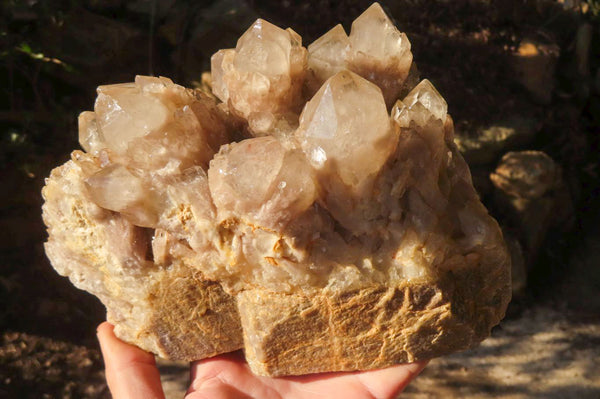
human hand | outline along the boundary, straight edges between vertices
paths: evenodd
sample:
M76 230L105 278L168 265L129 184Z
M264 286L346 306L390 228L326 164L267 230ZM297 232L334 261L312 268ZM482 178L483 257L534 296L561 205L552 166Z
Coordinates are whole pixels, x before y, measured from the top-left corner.
M250 370L240 351L192 362L190 377L191 383L185 397L186 399L273 398L323 398L340 397L345 399L372 398L395 398L420 372L425 367L426 362L396 365L385 369L355 372L340 372L276 378L256 376ZM164 399L159 373L153 355L118 339L114 334L112 325L105 321L98 328L97 332L105 364L107 382L114 399Z

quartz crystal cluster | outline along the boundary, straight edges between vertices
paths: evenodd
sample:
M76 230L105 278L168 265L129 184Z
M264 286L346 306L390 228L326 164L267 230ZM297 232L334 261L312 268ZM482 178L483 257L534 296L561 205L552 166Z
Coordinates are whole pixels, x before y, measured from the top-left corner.
M44 190L44 218L50 235L45 250L57 271L102 300L119 337L165 357L192 360L242 348L253 371L264 376L375 368L444 354L478 344L502 318L510 295L509 259L499 228L482 205L472 185L469 170L453 142L453 126L444 100L429 80L419 81L407 38L375 3L355 20L348 36L339 24L305 49L299 34L258 19L239 39L235 49L220 50L212 58L212 96L177 85L167 78L137 76L134 83L100 86L93 112L83 112L79 119L80 142L85 152L75 150L70 161L53 171Z

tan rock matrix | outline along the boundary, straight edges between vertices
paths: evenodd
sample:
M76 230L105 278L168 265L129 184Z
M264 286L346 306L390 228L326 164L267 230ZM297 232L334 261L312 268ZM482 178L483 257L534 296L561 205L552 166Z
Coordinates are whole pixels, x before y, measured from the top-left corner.
M79 139L84 151L74 151L71 160L52 171L43 190L43 214L49 235L46 251L55 269L79 287L97 296L106 305L108 318L120 338L166 358L195 360L242 348L254 373L274 376L376 368L438 356L477 345L503 317L510 295L509 257L498 225L482 205L472 185L469 169L453 143L453 126L446 103L430 82L418 79L407 37L396 29L378 4L374 4L355 20L349 35L338 25L305 49L298 34L258 19L239 40L235 49L220 50L212 58L212 91L218 100L200 91L186 89L165 78L137 76L134 83L100 86L93 112L83 112L79 119Z

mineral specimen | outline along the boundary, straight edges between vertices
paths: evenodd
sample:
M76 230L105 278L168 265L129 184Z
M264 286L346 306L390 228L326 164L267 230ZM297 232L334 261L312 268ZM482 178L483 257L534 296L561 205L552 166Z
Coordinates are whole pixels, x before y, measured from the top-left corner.
M200 92L184 88L165 78L137 77L134 83L99 87L94 111L80 114L80 143L86 152L74 151L71 160L53 171L44 189L43 213L49 236L45 250L57 271L102 300L119 337L167 358L195 360L242 348L254 373L273 376L377 368L441 355L478 344L502 318L510 297L510 261L500 230L476 196L467 166L453 142L453 125L445 101L428 80L418 81L407 37L396 29L377 3L356 19L349 37L339 25L305 49L298 34L258 19L240 39L235 49L221 50L212 57L212 87L218 102Z

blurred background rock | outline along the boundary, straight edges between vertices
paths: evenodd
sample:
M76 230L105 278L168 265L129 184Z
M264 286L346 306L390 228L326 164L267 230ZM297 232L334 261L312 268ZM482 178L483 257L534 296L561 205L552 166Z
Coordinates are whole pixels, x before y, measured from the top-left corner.
M514 299L507 318L480 349L435 360L404 395L415 398L480 397L599 398L600 390L600 176L600 0L566 0L457 0L405 0L380 2L402 31L407 32L421 76L430 79L447 101L456 126L456 142L471 166L474 182L486 206L502 225L513 257ZM68 159L70 151L77 148L77 114L92 107L97 85L133 80L136 74L165 75L182 85L199 87L215 50L231 47L257 16L299 32L306 46L340 21L348 31L352 20L370 5L370 1L211 0L201 1L165 0L58 0L5 0L0 6L0 171L2 190L0 207L0 398L109 398L94 333L96 325L104 318L104 309L96 299L74 288L51 269L42 249L45 233L41 218L41 187L50 170ZM169 396L182 395L187 378L184 365L163 363L164 379Z

